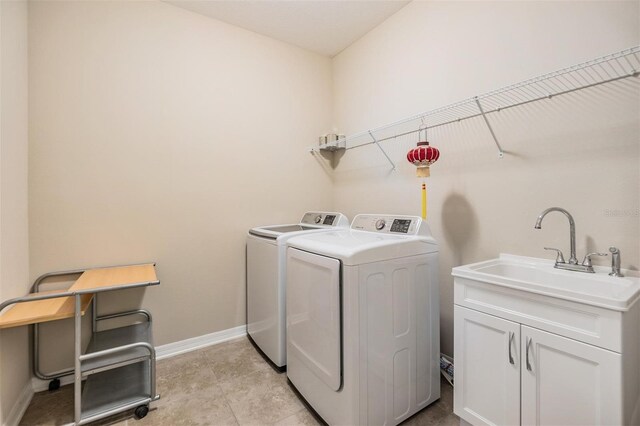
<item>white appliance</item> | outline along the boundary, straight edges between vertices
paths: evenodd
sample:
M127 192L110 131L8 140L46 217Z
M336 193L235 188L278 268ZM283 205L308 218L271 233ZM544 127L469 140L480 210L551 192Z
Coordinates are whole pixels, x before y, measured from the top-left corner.
M247 241L247 330L250 337L262 351L278 368L286 366L285 313L285 278L286 242L289 238L309 233L324 232L338 228L348 228L350 222L342 213L326 212L306 212L299 224L291 224L256 227L249 230Z
M329 425L395 425L440 398L439 359L439 310L438 247L426 223L417 216L366 215L355 216L350 229L296 237L288 240L287 259L287 376L300 393Z

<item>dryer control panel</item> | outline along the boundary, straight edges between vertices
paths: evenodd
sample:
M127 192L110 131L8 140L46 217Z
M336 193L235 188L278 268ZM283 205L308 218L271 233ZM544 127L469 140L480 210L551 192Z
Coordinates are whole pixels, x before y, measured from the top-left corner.
M348 220L345 216L340 213L332 212L308 212L304 214L300 224L315 225L315 226L328 227L335 227L339 226L341 227L348 226Z
M388 234L409 235L420 235L423 224L422 219L416 216L372 215L374 214L363 214L355 217L351 225L351 229L365 231ZM426 224L424 226L426 229Z

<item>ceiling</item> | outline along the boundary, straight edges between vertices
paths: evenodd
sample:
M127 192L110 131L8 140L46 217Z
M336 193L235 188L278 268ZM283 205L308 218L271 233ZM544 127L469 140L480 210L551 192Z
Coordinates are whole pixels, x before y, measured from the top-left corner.
M410 1L398 0L371 0L361 1L341 0L337 1L323 0L274 0L250 1L226 0L218 1L206 0L164 0L173 5L220 20L233 25L331 57L336 55L407 4Z

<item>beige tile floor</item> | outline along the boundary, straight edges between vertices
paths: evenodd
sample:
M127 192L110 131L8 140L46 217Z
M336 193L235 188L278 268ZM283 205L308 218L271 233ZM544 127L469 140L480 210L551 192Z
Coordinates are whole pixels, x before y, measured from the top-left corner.
M246 337L207 348L159 361L157 365L157 387L162 399L152 404L152 409L146 417L140 420L132 419L131 413L104 420L101 424L141 426L155 425L319 425L321 421L309 411L287 382L286 374L278 373L267 363ZM73 411L73 386L67 385L54 392L47 391L36 394L21 421L21 425L62 425L72 421ZM452 412L452 388L446 381L442 381L442 398L438 401L406 421L403 425L412 426L459 425L459 419Z

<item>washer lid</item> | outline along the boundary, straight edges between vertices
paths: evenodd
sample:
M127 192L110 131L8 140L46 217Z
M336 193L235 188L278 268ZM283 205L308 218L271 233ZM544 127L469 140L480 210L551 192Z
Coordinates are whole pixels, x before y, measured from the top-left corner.
M351 230L324 232L297 236L287 240L287 245L305 251L339 259L346 265L356 265L422 254L439 252L436 241L431 236L408 236L394 235L355 230Z
M257 236L275 239L284 234L288 233L304 231L318 229L323 229L318 227L314 226L294 224L286 224L288 225L283 225L260 227L251 229L249 233Z
M343 214L335 212L306 212L301 220L300 224L294 224L272 225L256 227L249 230L249 234L260 237L281 240L283 236L290 237L296 233L343 228L349 227L349 221Z
M421 254L438 252L437 242L433 238L427 224L420 217L414 216L379 214L359 214L353 220L350 230L326 232L321 234L306 235L296 236L287 240L288 245L306 251L340 259L346 265L356 265Z

